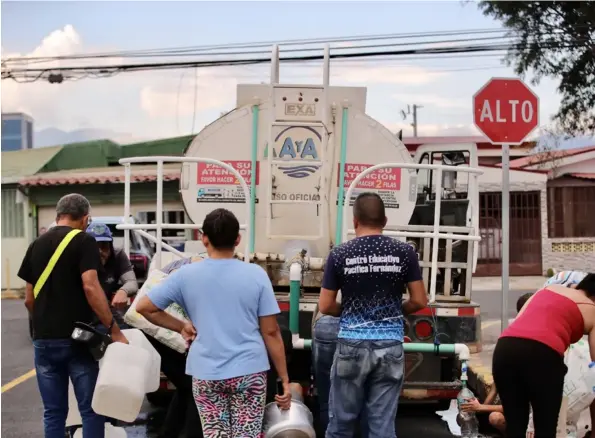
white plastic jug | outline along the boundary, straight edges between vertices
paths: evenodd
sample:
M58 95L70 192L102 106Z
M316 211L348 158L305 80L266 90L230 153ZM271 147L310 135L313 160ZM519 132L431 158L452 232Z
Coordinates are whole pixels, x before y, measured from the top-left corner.
M568 369L564 382L564 394L568 399L568 420L575 424L584 410L588 408L591 403L595 398L595 367L591 361L588 343L585 337L583 339L570 346L565 355L565 363Z
M92 408L98 414L128 422L132 422L137 418L146 394L146 384L153 370L151 364L153 359L148 351L142 347L115 342L108 346L100 364L99 373L92 401Z
M82 424L82 420L78 408L78 403L74 391L73 385L71 380L69 378L69 394L68 398L69 408L67 417L66 422L66 427L74 426Z
M141 347L148 351L151 355L150 369L152 369L147 376L146 386L145 391L148 393L153 392L158 390L160 382L160 377L161 357L150 342L148 340L141 330L135 329L126 329L121 331L129 342L130 345Z
M105 438L127 438L127 434L124 428L117 427L113 426L109 423L105 423ZM82 428L80 428L75 431L74 438L83 438Z

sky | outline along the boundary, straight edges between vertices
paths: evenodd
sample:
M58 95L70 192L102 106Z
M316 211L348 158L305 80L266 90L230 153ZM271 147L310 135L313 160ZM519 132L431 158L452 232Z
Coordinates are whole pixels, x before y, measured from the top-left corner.
M48 56L84 53L262 41L450 30L499 28L501 24L482 15L475 3L470 1L360 2L174 2L57 2L3 1L1 8L1 34L2 56ZM67 131L91 129L122 143L184 135L200 131L204 126L235 106L235 88L238 83L269 82L269 66L252 66L119 74L111 78L82 80L58 85L41 82L18 84L10 80L2 80L2 111L24 111L34 118L37 130L51 128ZM418 135L455 135L478 134L473 125L471 102L473 94L493 76L514 76L514 72L495 57L474 56L466 59L413 59L408 61L331 63L331 85L368 86L367 113L394 131L404 129L404 136L412 136L411 120L403 121L400 111L410 104L423 105L418 114ZM556 92L556 81L546 79L533 88L540 98L540 122L544 126L557 110L560 99ZM322 75L320 67L281 67L281 82L321 83Z

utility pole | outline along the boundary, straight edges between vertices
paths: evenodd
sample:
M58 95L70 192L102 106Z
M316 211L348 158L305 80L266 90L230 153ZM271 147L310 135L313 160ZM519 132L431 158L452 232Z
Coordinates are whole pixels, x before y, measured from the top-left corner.
M401 113L403 120L406 120L408 115L412 114L413 122L410 124L413 128L413 133L414 137L417 137L417 110L423 108L423 106L414 104L411 106L413 107L413 111L411 111L411 107L409 104L407 107L407 112L401 109Z

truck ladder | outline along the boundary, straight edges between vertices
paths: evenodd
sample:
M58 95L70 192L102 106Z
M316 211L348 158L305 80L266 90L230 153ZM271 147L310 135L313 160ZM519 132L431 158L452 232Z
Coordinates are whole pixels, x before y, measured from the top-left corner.
M326 154L328 142L328 134L327 129L330 110L328 103L329 71L330 61L330 50L327 44L324 50L323 77L323 85L292 85L279 83L279 47L274 45L271 66L271 75L270 94L271 108L269 114L269 124L267 155L267 167L269 177L267 183L267 200L269 205L266 209L266 234L269 239L286 239L317 240L324 236L327 223L328 209L327 179L325 173ZM294 204L317 205L318 226L316 234L297 235L279 234L273 232L272 225L275 210L274 206L281 204ZM289 171L289 165L293 171L299 172L301 167L306 171L318 170L320 177L317 200L276 199L274 174L276 169ZM320 145L317 149L318 156L314 159L285 159L275 156L282 150L279 146L275 148L277 142L284 132L296 127L302 127L311 131L320 141ZM287 94L294 95L298 93L314 99L316 104L308 102L302 103L302 96L294 103L287 102ZM314 108L314 114L308 115L307 109ZM315 111L318 107L322 111Z

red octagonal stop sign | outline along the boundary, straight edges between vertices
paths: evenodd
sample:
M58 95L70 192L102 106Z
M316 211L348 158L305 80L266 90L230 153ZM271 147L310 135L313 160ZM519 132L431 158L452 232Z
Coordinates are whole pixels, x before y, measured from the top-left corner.
M493 78L473 96L474 122L478 129L482 132L495 144L521 144L526 137L538 126L539 99L524 82L516 78Z

